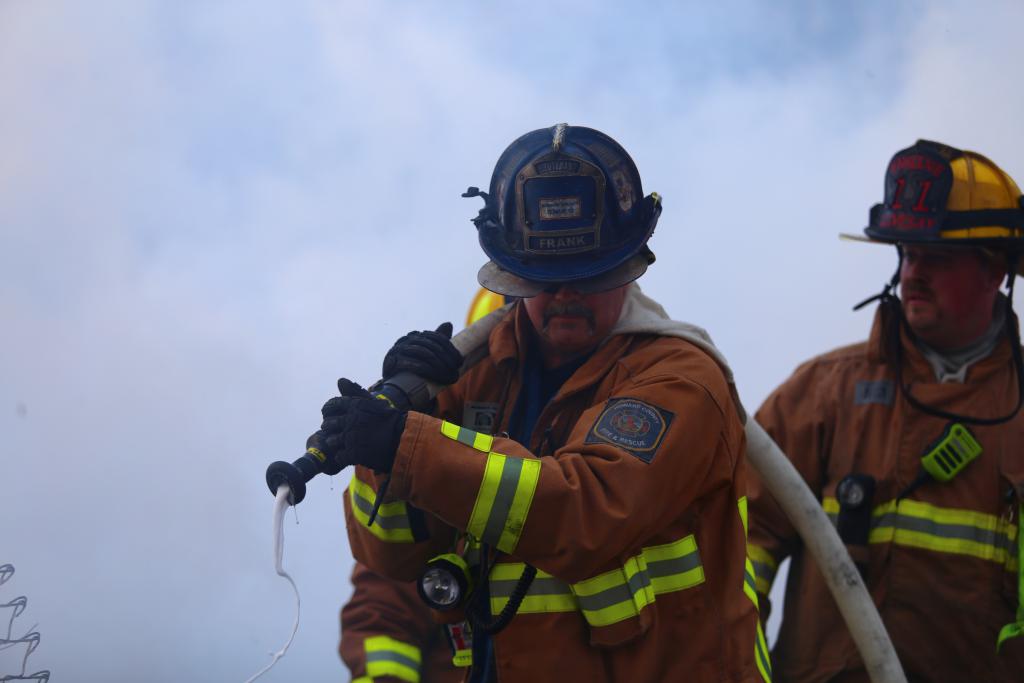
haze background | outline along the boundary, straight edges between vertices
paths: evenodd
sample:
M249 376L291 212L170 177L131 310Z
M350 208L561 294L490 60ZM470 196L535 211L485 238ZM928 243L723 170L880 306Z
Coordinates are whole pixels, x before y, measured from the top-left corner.
M663 194L665 210L651 244L659 259L641 283L675 317L706 326L734 368L743 400L751 410L805 358L866 336L873 312L850 313L851 304L878 290L896 264L892 249L839 242L837 232L858 232L881 195L884 166L892 154L921 136L980 151L1023 180L1022 5L1014 2L700 3L521 2L517 3L32 1L0 0L0 483L0 560L18 568L0 599L30 598L14 630L37 623L43 639L27 670L52 669L54 681L242 681L265 664L287 635L294 614L291 590L271 568L271 498L262 479L268 462L297 457L339 375L370 383L392 341L406 331L464 319L483 257L470 222L481 202L459 198L468 185L486 186L498 154L519 134L562 121L603 129L625 146L640 167L646 190ZM286 527L285 561L303 596L301 628L289 653L263 681L348 680L334 650L351 561L340 512L345 475L316 481Z

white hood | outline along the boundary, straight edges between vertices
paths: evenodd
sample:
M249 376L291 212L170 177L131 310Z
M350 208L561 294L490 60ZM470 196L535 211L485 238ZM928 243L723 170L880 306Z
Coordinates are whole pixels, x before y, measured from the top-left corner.
M662 306L642 292L638 284L634 282L629 287L619 320L611 331L609 335L628 334L653 334L681 338L694 344L710 355L721 367L744 422L746 417L736 391L733 374L724 356L713 343L710 336L704 328L692 324L671 319Z

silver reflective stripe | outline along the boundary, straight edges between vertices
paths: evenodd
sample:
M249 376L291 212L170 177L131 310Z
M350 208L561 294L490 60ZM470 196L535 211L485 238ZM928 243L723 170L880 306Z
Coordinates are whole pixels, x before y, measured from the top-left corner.
M532 582L527 595L564 595L571 596L571 590L566 583L553 577L545 578L538 577ZM506 579L496 580L492 579L489 584L491 596L497 598L506 598L510 597L519 579Z
M384 661L397 663L415 670L419 670L420 662L392 650L378 650L365 653L367 663L374 662L382 662Z
M628 579L628 583L614 586L593 595L576 595L582 609L589 611L597 611L626 602L632 603L634 594L649 586L651 581L649 574L641 570Z
M765 563L751 560L752 565L756 576L762 578L770 584L774 577L774 573L769 565Z
M744 580L746 585L756 593L756 581L754 575L747 571L744 571ZM751 562L752 566L755 563Z
M931 520L904 515L897 512L887 512L873 520L872 528L892 527L898 529L923 533L938 537L972 541L981 544L989 545L1006 551L1010 550L1014 545L1006 534L969 525L941 523Z
M505 529L505 523L508 519L519 483L524 460L519 458L507 457L501 472L500 479L484 532L482 537L496 544Z
M699 553L695 551L687 555L679 558L656 561L648 561L647 568L647 572L651 578L658 578L681 573L697 568L701 565Z
M398 515L386 516L378 514L374 521L374 524L385 530L402 529L411 529L407 515ZM358 508L361 511L368 515L372 512L373 504L360 495L356 494L351 496L351 500Z

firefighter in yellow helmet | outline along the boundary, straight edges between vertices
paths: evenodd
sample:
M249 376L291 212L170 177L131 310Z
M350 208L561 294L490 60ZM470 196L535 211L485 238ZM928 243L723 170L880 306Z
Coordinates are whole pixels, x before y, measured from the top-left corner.
M880 295L867 301L880 300L869 341L833 351L806 362L764 402L756 417L787 454L821 500L862 573L910 681L950 682L979 681L1010 683L1024 680L1024 616L1021 604L1023 575L1018 533L1024 489L1024 417L1021 413L1022 369L1018 321L1012 309L1012 289L1024 239L1024 212L1019 187L996 164L979 154L923 140L893 156L886 171L884 202L871 209L866 240L897 246L899 269ZM791 557L780 635L772 654L777 680L798 683L870 680L823 579L790 523L758 481L751 492L751 551L764 616L766 597L780 561Z

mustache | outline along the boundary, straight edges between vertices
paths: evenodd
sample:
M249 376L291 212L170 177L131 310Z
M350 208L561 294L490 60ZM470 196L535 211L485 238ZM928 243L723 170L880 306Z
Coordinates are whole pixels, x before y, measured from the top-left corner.
M900 293L904 298L912 295L919 295L927 297L933 296L930 288L922 284L914 283L909 283L901 287Z
M585 318L591 328L595 327L595 320L593 311L589 308L581 303L577 302L569 302L565 303L551 303L545 308L543 320L545 330L551 318L558 316L572 316Z

